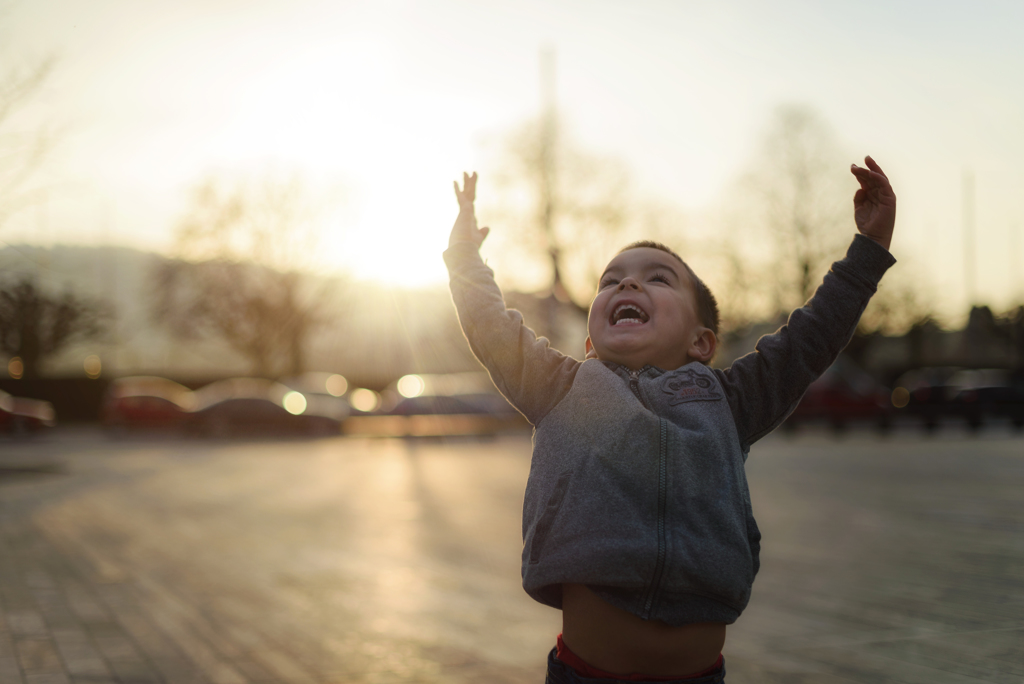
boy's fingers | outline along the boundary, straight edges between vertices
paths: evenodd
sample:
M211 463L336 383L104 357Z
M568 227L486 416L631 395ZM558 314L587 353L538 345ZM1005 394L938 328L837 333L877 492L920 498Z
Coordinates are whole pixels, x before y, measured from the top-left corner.
M471 175L465 172L463 174L463 183L461 189L457 180L453 181L454 190L460 206L473 203L475 199L475 184L477 176L476 171Z
M888 179L881 173L860 167L855 164L851 164L851 171L860 183L863 188L873 188L884 187L888 185Z
M865 162L869 169L887 178L886 174L884 172L874 159L870 155L865 157Z
M871 172L868 170L858 166L855 164L851 164L850 170L862 187L866 187L871 184L873 180L871 176Z
M868 167L867 169L860 167L855 164L851 165L851 170L863 186L867 183L873 187L882 188L889 188L890 186L888 179L884 172L871 156L865 156L865 162Z

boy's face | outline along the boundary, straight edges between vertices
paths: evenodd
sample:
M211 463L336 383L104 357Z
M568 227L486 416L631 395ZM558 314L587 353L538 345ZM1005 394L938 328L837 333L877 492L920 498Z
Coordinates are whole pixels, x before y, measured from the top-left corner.
M714 355L715 334L700 323L692 281L685 266L670 254L655 248L632 248L616 256L606 267L589 313L587 346L588 356L617 363L636 370L648 364L667 370L672 370L694 360L707 362Z

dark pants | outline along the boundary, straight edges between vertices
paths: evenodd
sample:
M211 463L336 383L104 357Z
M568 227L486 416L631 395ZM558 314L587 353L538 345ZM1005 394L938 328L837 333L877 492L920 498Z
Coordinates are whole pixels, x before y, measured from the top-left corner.
M557 649L553 648L548 657L548 669L545 684L620 684L623 680L599 678L592 678L580 676L573 668L557 659L556 655ZM636 681L632 684L720 684L724 682L725 670L724 661L721 668L711 674L695 679L682 679L653 682L649 680Z

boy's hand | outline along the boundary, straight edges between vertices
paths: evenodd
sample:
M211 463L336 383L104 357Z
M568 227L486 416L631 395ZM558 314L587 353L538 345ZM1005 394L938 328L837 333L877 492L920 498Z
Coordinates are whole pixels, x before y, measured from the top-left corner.
M463 173L463 187L460 191L458 182L454 181L454 188L460 207L460 211L450 234L449 247L459 242L472 242L478 249L489 232L489 227L478 228L474 210L475 190L477 175L475 171L472 175Z
M865 162L868 168L862 168L853 163L850 170L861 184L854 197L854 215L857 227L860 233L889 249L895 221L896 198L887 178L881 168L871 157L867 155Z

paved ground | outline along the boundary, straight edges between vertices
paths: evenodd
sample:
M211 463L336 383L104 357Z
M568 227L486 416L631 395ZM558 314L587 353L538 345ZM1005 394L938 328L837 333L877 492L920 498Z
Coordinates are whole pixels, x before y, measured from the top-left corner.
M520 510L530 445L524 437L484 442L338 438L304 442L109 441L97 433L79 432L30 443L0 442L0 683L473 682L542 682L545 656L559 627L559 613L532 603L519 588ZM752 604L729 633L726 651L730 682L896 682L942 684L1024 681L1024 439L997 430L975 438L948 431L928 440L910 433L881 440L870 435L771 437L755 447L748 464L755 510L765 538Z

